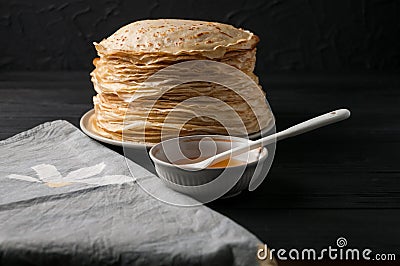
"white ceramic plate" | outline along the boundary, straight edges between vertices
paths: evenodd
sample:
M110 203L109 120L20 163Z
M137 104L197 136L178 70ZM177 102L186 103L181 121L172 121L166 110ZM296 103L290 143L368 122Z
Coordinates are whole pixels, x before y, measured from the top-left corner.
M93 127L94 109L91 109L82 116L80 120L80 127L85 134L92 138L104 143L122 147L123 145L128 148L138 148L142 149L145 147L151 148L151 145L142 144L140 143L130 142L124 141L126 142L110 139L99 135ZM265 135L269 132L275 127L273 123L262 130L256 133L249 135L249 139L258 139L261 135Z

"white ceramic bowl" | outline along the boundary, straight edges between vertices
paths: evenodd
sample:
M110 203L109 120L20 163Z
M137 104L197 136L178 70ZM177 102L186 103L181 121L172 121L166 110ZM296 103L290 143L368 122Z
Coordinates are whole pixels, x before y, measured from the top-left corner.
M181 137L164 141L152 147L149 153L151 158L154 163L157 174L166 185L171 188L182 193L187 194L201 201L208 201L209 197L232 196L238 194L243 190L247 189L252 178L258 178L263 171L255 170L261 168L267 157L268 153L266 148L256 149L233 157L233 159L243 162L240 165L216 168L207 168L197 171L191 171L183 169L177 165L172 163L182 159L213 156L217 151L219 153L238 146L248 142L249 140L243 138L217 135L194 135L196 136Z

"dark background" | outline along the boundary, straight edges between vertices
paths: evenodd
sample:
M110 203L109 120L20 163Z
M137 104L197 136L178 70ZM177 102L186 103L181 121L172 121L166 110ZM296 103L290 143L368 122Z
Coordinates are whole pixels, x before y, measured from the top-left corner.
M150 18L184 18L224 22L250 30L259 35L261 41L258 47L258 73L265 73L293 71L326 73L339 72L367 72L400 71L400 46L398 41L400 34L400 1L392 0L300 0L290 1L272 0L266 1L198 0L164 1L146 0L142 1L100 0L87 1L75 0L52 1L48 0L18 0L8 1L2 0L0 11L0 49L1 53L0 70L92 70L91 60L96 56L92 43L109 36L120 27L133 21Z
M84 113L93 107L91 97L95 94L88 74L93 68L91 61L96 55L92 43L108 36L125 24L136 20L150 18L185 18L218 21L249 29L260 36L261 42L258 46L256 70L276 118L278 131L325 112L344 107L350 108L352 115L349 120L278 143L273 165L265 182L255 191L207 205L237 222L274 248L320 248L335 244L337 237L346 237L350 247L372 248L374 252L392 252L400 256L400 80L400 0L358 0L226 1L213 0L159 1L150 0L134 1L98 1L0 0L0 140L47 121L64 119L79 127L79 120Z

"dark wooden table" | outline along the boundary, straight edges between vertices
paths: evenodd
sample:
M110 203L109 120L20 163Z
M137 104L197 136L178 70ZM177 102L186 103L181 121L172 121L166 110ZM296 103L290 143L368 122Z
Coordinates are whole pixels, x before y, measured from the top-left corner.
M263 77L262 82L275 115L278 130L325 112L343 107L349 108L353 114L349 120L279 143L272 168L266 180L256 191L244 193L234 198L216 201L207 205L238 222L273 248L320 248L336 245L337 237L346 237L349 247L372 249L374 253L395 253L400 261L400 75L362 75L273 75ZM78 126L81 115L92 107L91 97L94 93L87 73L83 72L31 73L0 73L0 139L4 139L44 122L63 118Z

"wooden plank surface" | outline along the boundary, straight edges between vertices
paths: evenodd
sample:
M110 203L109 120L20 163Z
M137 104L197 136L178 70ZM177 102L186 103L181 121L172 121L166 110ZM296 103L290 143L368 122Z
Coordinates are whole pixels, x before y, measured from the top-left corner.
M333 244L339 236L345 237L356 247L370 247L382 252L400 252L400 168L400 78L395 75L344 75L338 76L273 75L262 77L262 83L277 120L277 128L282 129L301 121L331 110L346 107L353 112L350 120L279 143L272 168L266 180L257 190L251 193L243 193L237 197L218 201L207 205L235 220L270 245L278 248L303 247L321 247ZM92 107L93 89L87 72L51 72L43 73L0 73L0 140L47 121L64 119L78 126L81 115Z

